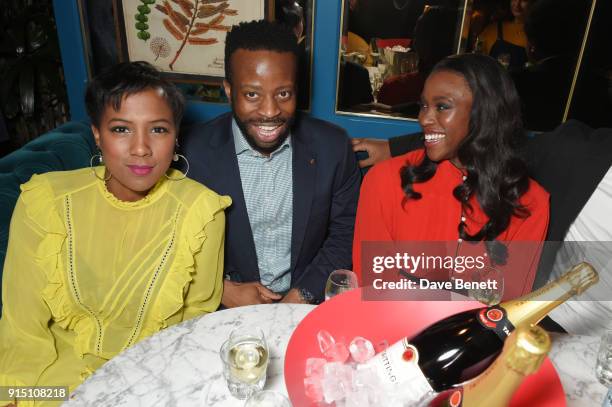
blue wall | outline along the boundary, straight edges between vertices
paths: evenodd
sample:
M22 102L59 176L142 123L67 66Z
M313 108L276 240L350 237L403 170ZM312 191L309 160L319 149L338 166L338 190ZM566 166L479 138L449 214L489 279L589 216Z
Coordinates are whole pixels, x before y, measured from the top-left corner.
M342 0L314 0L316 4L315 12L314 49L311 114L316 117L333 122L343 127L354 137L375 137L382 138L419 131L418 123L404 120L381 119L335 114L335 95L337 71L337 61ZM87 118L83 103L83 95L87 80L87 72L77 0L54 0L54 7L69 97L72 119L81 120ZM187 116L188 121L203 121L229 110L229 105L195 102L188 105Z

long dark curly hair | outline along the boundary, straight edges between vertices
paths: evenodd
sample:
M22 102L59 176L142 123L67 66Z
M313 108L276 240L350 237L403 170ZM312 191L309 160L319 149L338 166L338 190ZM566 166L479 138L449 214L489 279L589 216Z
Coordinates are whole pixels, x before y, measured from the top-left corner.
M463 54L448 57L437 63L431 72L448 71L461 75L466 81L472 93L472 106L467 136L462 141L458 149L458 160L467 172L467 179L453 190L454 197L461 203L463 212L469 214L472 210L469 199L474 195L489 220L479 231L472 235L467 233L465 221L460 221L458 225L459 238L469 241L493 241L507 228L513 215L525 218L529 215L529 211L519 203L519 199L528 189L529 181L525 162L520 158L526 136L522 123L520 100L512 79L501 65L495 60L487 56L475 54ZM432 161L425 155L423 161L416 166L406 165L400 170L402 188L405 194L404 204L411 199L421 199L421 194L414 191L413 184L427 181L435 175L438 163Z

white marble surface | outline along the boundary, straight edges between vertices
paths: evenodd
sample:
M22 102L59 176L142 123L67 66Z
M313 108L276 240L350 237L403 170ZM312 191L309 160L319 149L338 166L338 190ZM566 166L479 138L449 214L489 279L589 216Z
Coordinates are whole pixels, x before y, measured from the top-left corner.
M552 334L553 345L549 356L559 375L565 392L568 407L600 407L607 391L605 387L596 380L595 372L596 356L599 345L600 338L574 335Z
M271 357L266 388L287 394L283 376L284 354L293 329L314 306L275 304L244 307L221 311L171 327L141 342L114 358L97 371L75 391L65 406L215 406L224 407L243 406L244 402L233 398L229 393L222 375L222 367L218 352L221 345L235 326L244 325L256 325L262 327L267 335ZM594 368L599 339L584 336L554 335L550 357L561 378L569 407L599 407L607 389L595 380Z
M256 325L264 329L270 350L270 361L266 388L287 394L283 374L284 356L288 341L294 328L314 306L274 304L244 307L219 311L169 328L144 340L112 359L79 386L63 406L144 406L217 406L221 407L244 406L244 401L235 399L229 394L222 375L222 364L219 358L219 349L234 327L242 325Z

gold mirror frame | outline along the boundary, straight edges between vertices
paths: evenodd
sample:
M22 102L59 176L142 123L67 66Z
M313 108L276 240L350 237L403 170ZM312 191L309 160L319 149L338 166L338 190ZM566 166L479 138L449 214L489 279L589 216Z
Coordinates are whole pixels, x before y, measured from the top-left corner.
M597 6L597 0L592 0L591 9L590 7L589 15L586 26L585 31L581 45L577 62L571 84L569 93L567 98L562 121L563 122L567 121L573 98L574 93L579 76L585 51L587 46L592 23L595 10Z

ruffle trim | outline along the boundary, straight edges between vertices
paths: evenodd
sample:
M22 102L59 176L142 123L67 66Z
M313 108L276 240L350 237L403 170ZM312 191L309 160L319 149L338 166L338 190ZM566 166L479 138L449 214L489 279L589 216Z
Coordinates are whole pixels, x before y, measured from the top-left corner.
M56 198L50 185L44 177L34 175L29 182L21 186L22 193L20 198L24 204L27 217L39 227L45 234L36 251L36 260L46 272L47 284L42 293L43 298L50 309L55 322L64 329L73 331L76 335L74 344L76 354L82 359L86 353L91 353L91 338L95 338L96 330L95 324L84 310L78 309L73 305L63 279L61 254L67 237L66 227L53 203ZM184 307L184 296L195 272L194 256L201 251L206 238L206 225L214 220L215 216L231 205L231 198L218 195L211 191L195 201L183 222L183 228L176 242L176 257L163 284L155 309L151 310L153 318L142 327L140 337L148 336L168 326L167 321ZM82 373L87 377L93 370Z
M91 337L95 328L85 312L76 310L71 301L62 277L61 266L61 253L67 236L66 227L62 221L56 207L52 204L56 198L50 185L44 177L34 175L29 182L21 186L22 191L21 198L25 206L25 210L27 217L46 233L35 252L36 261L46 273L47 284L42 293L43 298L50 309L55 322L63 328L74 331L76 335L75 342L75 350L81 358L87 346L87 338Z
M193 279L195 271L194 256L201 251L206 238L206 225L214 220L215 216L231 205L231 197L215 195L205 195L194 204L183 223L183 230L177 242L177 250L175 259L160 293L154 320L142 327L141 336L145 337L155 333L168 326L167 321L184 307L184 296L187 288Z

